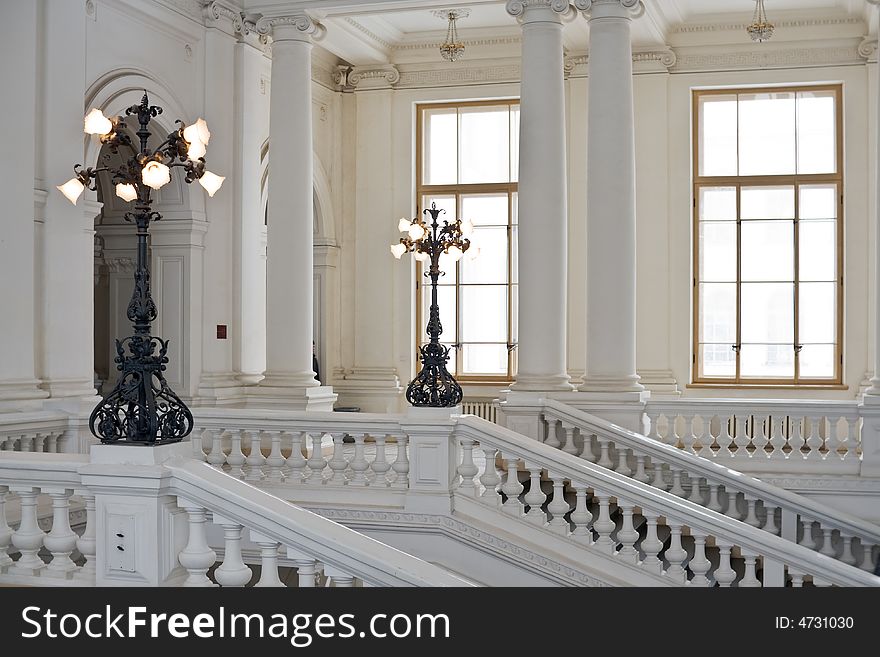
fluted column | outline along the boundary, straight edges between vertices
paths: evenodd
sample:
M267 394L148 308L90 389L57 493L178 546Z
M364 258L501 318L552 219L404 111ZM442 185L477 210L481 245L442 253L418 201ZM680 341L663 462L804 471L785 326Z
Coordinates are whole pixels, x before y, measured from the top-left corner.
M870 386L863 395L862 414L864 422L862 434L862 451L861 474L865 476L880 476L880 62L873 66L875 78L874 83L877 96L874 128L875 144L875 200L874 231L875 235L874 256L874 314L874 371ZM871 4L880 7L880 0L867 0Z
M588 82L587 252L587 360L584 382L580 389L590 401L585 406L633 429L639 429L640 407L644 389L636 372L636 245L634 124L631 31L632 12L644 11L639 0L575 0L575 6L586 11L590 26L589 74Z
M267 310L267 370L256 397L261 404L274 403L287 407L314 410L331 410L335 395L316 381L312 367L313 315L313 163L311 52L313 37L320 37L324 30L305 14L301 13L291 16L263 18L257 23L257 31L273 37L270 101L268 217Z
M522 25L522 64L520 120L519 193L519 306L518 373L514 391L572 391L566 366L567 207L564 70L561 14L572 12L567 0L511 0L505 5L508 13L519 18Z

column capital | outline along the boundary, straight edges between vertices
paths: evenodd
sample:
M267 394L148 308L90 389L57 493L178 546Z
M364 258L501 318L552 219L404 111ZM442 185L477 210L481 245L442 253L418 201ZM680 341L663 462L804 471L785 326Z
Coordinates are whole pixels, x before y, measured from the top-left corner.
M585 12L591 12L596 9L603 8L610 12L602 15L605 17L620 9L626 10L632 18L637 18L642 16L645 12L645 6L642 0L573 0L575 7L579 10Z
M303 11L289 15L277 16L264 16L256 22L255 29L259 34L271 36L275 42L287 40L306 41L320 41L326 33L326 28L320 23L316 21Z
M529 9L550 10L566 18L574 16L574 10L570 3L570 0L508 0L505 7L508 14L515 17L522 22L528 22ZM548 12L542 12L546 16Z

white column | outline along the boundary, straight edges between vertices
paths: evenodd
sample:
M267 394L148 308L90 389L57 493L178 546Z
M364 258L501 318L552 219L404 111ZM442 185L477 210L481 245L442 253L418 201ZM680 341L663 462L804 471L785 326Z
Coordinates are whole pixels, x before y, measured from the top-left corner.
M589 12L590 36L588 95L588 179L589 189L587 211L587 361L584 382L580 389L596 406L593 410L605 409L604 416L638 430L639 408L625 409L630 405L639 406L644 394L636 370L636 246L634 122L631 37L631 10L643 8L638 0L576 0L575 6Z
M36 140L38 186L47 191L41 260L43 291L41 319L43 388L54 398L94 397L93 375L94 371L93 311L94 208L84 207L82 201L75 207L55 187L72 177L74 164L83 162L85 143L82 120L86 64L86 10L84 5L63 0L48 0L43 9L43 68L39 75L44 89L37 107L39 129Z
M861 413L864 419L862 434L862 455L861 472L862 476L880 476L880 109L878 109L877 123L875 130L877 141L876 157L875 204L874 289L875 300L874 343L874 371L870 387L864 393ZM880 78L878 77L876 86L878 93L878 108L880 108ZM874 66L876 76L880 76L880 63ZM868 0L869 3L880 7L880 0Z
M0 307L7 310L0 315L0 361L3 365L0 374L0 410L22 410L34 408L47 394L37 388L38 382L35 375L36 289L34 260L35 252L36 208L42 206L46 192L34 189L37 118L34 111L37 89L40 84L36 45L43 42L38 36L37 3L11 3L4 8L4 19L0 32L6 50L17 54L0 59L0 79L4 80L5 93L15 101L7 103L4 109L5 122L12 129L6 130L4 151L10 155L0 160L0 171L6 187L2 224L3 238L0 242L0 279L16 283L0 285Z
M258 31L273 36L270 103L267 300L267 370L254 400L262 404L279 404L291 409L331 410L335 397L329 387L319 386L312 369L313 304L313 144L311 59L312 35L319 35L323 30L304 13L291 16L264 18L257 25Z
M562 24L559 14L571 11L568 3L545 0L510 0L506 6L507 12L520 18L522 25L522 61L519 176L519 307L518 373L512 391L572 391L566 365L567 190L566 175L565 110Z

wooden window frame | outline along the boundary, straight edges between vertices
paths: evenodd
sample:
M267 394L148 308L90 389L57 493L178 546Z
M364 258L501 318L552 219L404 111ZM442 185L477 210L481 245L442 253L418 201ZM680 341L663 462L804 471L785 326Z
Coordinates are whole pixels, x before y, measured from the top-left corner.
M460 383L489 385L510 383L515 380L517 367L516 342L511 341L513 329L513 308L514 288L518 286L518 280L514 284L512 231L513 223L513 196L518 193L518 182L433 185L424 184L424 117L426 111L441 109L457 109L475 107L519 106L520 99L493 99L473 101L426 103L416 104L416 208L420 216L424 209L422 199L427 196L455 196L457 213L461 206L461 196L480 194L508 194L507 245L507 338L507 375L485 375L461 374L463 354L461 335L460 291L461 283L461 260L456 265L455 300L456 343L452 350L449 369ZM415 357L416 372L420 369L418 346L424 342L424 319L422 294L425 286L423 263L416 262L416 321L417 327ZM468 342L467 344L500 344L496 343ZM466 285L500 285L494 283Z
M740 387L744 388L763 387L794 388L842 387L843 372L844 244L844 223L843 84L816 84L815 85L697 89L692 90L692 212L693 259L692 266L692 306L693 310L691 380L695 386ZM834 377L816 378L801 377L799 370L799 349L794 352L794 373L792 378L746 377L741 376L741 291L742 287L741 266L742 261L741 240L740 195L743 187L764 186L788 186L794 188L793 247L794 251L793 274L794 332L792 349L798 343L800 321L798 308L799 292L799 216L800 186L819 184L836 185L838 193L837 204L837 254L836 338L834 360ZM735 176L701 176L699 170L700 158L700 97L764 93L795 93L804 91L822 91L834 93L835 102L836 172L832 174L802 174ZM700 287L699 272L700 188L731 187L736 188L737 200L736 231L737 235L736 330L736 368L734 377L701 377L700 346Z

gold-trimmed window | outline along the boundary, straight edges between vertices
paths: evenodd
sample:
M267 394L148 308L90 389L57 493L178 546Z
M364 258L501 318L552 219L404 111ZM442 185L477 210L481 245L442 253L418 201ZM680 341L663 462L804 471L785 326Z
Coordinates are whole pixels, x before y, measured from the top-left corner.
M840 385L842 378L843 220L842 85L800 87L699 90L693 92L694 142L693 383L793 385Z
M517 310L517 198L519 115L519 100L461 102L417 105L416 201L419 213L433 203L446 211L439 220L471 219L475 227L470 239L481 252L475 260L464 258L456 263L441 255L440 268L447 274L439 279L438 301L443 332L441 339L452 350L448 368L459 380L467 382L511 381L516 372ZM420 262L417 267L418 345L427 342L424 327L430 302L430 291Z

